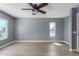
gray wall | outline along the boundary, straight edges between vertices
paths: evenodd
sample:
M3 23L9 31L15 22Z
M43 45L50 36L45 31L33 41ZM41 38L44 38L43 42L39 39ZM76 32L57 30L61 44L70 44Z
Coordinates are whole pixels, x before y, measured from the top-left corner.
M0 46L13 40L13 19L11 17L4 13L0 11L0 18L2 18L8 20L8 39L2 40L0 42Z
M71 17L69 16L65 18L64 19L64 40L70 43L71 43L72 37L72 24Z
M38 39L42 40L46 40L50 39L49 33L50 35L49 28L49 22L56 22L57 23L56 26L56 38L54 39L59 40L64 40L64 19L62 18L53 19L51 18L28 18L26 19L16 19L15 24L16 25L15 32L16 30L15 35L16 40L17 39L24 40L22 39L27 40L31 39L32 40L33 39L40 40Z

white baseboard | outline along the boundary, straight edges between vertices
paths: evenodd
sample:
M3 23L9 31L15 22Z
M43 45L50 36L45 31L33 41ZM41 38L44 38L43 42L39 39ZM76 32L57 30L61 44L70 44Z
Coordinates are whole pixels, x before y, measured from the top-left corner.
M16 40L13 42L54 42L51 40Z
M70 43L66 41L62 41L65 43L69 45L70 45Z
M59 40L60 41L56 40L52 40L48 39L50 40L16 40L13 42L63 42L69 45L70 45L70 43L65 41Z
M0 47L1 48L3 48L15 42L13 41L10 42L5 44L1 46Z
M71 47L69 51L72 51L70 52L75 51L77 52L77 49L71 49Z
M52 40L48 39L50 40L16 40L13 42L65 42L61 40L57 41L59 40Z

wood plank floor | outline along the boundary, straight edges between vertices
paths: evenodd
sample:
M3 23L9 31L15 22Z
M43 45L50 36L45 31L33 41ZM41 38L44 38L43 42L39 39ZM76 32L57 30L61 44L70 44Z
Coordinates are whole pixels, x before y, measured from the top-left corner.
M74 52L70 52L69 50L69 46L65 44L61 43L55 44L57 43L53 43L49 42L51 43L45 42L16 42L4 48L0 49L0 56L78 56L79 54L78 54Z

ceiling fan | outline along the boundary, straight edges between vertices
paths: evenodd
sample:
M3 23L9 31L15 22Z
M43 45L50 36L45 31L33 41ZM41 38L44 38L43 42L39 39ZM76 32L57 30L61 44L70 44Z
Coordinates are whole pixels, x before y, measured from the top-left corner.
M42 8L48 5L48 3L42 3L39 5L31 3L28 4L33 8L27 8L29 9L25 8L22 8L22 10L32 10L33 14L34 15L35 15L39 12L43 14L46 14L46 11L40 10Z

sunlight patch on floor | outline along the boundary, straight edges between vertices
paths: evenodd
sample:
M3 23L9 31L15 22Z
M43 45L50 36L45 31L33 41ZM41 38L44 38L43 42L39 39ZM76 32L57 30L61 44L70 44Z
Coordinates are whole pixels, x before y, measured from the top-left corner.
M53 43L54 45L59 46L63 46L63 44L59 43Z

